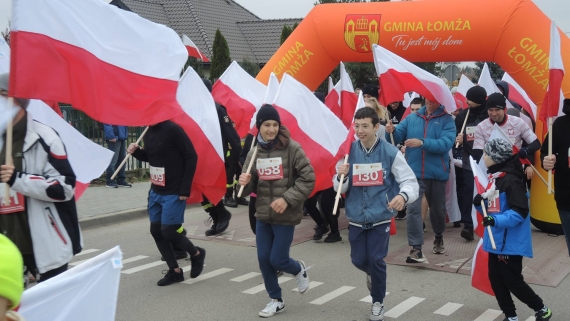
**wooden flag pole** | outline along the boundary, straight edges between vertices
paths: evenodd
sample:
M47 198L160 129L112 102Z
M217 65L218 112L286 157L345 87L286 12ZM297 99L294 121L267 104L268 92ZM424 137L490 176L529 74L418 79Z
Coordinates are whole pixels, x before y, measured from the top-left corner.
M6 143L5 154L6 154L5 161L6 165L13 165L12 153L13 139L13 120L10 116L8 119L6 134L6 140L5 145ZM6 183L5 193L3 203L3 205L7 206L11 205L10 192L10 186ZM8 111L9 115L13 107L13 97L8 97Z
M489 235L489 237L493 250L496 250L496 247L494 239L491 228L491 226L487 226L487 230ZM488 217L484 202L483 200L481 206L482 208L484 217Z
M465 129L468 118L469 117L470 109L468 109L465 119L460 132L460 133L464 134L463 133ZM456 147L454 148L458 148L459 144L459 143L460 142L456 143Z
M549 186L547 182L538 171L532 164L529 164L534 171L542 181L547 187L548 189L548 185ZM555 192L552 188L552 192L554 193Z
M246 171L246 174L249 174L251 170L253 164L256 158L258 149L258 146L255 146L252 157ZM239 189L237 197L240 199L244 189L244 185L240 185L240 189Z
M341 191L345 175L343 173L340 178L340 184L337 190L335 201L333 209L333 215L336 215L338 207L339 202L341 197ZM349 155L347 154L344 159L344 160L343 164L346 165L347 164Z
M125 165L128 160L132 155L131 154L127 154L127 155L125 158L117 168L113 175L112 174L111 180L114 180L115 178L118 174L121 168ZM135 143L137 146L147 132L150 127L148 125L141 135L137 140Z
M552 128L553 118L549 116L548 121L548 131L549 135L548 142L548 156L552 156L552 135L553 137ZM552 194L552 170L548 170L548 175L547 194Z

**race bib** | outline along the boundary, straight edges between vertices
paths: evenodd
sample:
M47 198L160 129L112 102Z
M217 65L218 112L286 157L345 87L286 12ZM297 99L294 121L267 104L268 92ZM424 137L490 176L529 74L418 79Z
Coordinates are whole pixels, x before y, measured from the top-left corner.
M19 212L23 212L25 209L25 199L23 195L14 191L14 190L10 189L10 205L4 205L5 189L8 184L2 183L0 185L0 215L14 213Z
M258 158L256 163L258 178L266 181L283 179L283 172L282 157L277 157L275 158L270 158L260 159Z
M500 213L501 211L500 201L499 192L498 190L495 190L488 199L488 210L487 208L488 213Z
M151 183L158 186L165 186L165 169L162 167L156 167L150 166L150 173Z
M371 164L353 164L353 169L352 176L353 174L352 183L353 186L374 186L383 185L383 178L382 163L373 163Z
M472 126L470 127L466 127L465 131L466 133L466 138L468 142L471 142L475 140L475 138L476 126Z

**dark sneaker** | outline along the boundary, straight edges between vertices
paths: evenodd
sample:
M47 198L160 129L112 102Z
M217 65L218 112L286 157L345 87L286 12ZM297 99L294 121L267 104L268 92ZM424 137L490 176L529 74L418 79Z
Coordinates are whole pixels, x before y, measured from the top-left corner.
M172 269L163 271L165 275L162 279L157 282L158 287L159 286L167 286L171 284L179 282L184 281L183 270L181 269L178 273L173 270L175 269Z
M410 251L410 255L408 257L407 256L406 263L423 263L427 261L422 252L421 249L413 249Z
M284 304L282 300L272 299L263 310L259 312L259 316L262 317L267 318L273 316L278 313L282 312L284 308Z
M305 208L307 207L303 207L303 216L309 216L310 215L307 209Z
M461 232L461 237L463 238L467 241L473 241L474 239L474 235L473 228L471 227L464 227L464 228Z
M224 201L223 202L224 206L233 208L237 208L238 207L238 203L232 198L234 197L224 197Z
M177 260L184 259L188 257L188 253L185 251L174 251L174 256L176 261ZM161 256L161 261L165 261L164 257Z
M453 227L456 228L461 227L461 223L459 222L453 222Z
M405 220L407 215L406 211L399 211L395 217L395 220Z
M117 183L118 187L127 188L131 188L132 186L132 185L126 182L119 182L121 183Z
M198 277L201 273L203 269L206 253L205 249L199 247L195 247L199 250L200 254L198 255L192 256L190 259L191 263L191 267L190 278L194 278Z
M544 308L540 310L535 313L536 321L547 321L551 319L552 315L552 314L551 310L547 307L545 306Z
M228 228L230 220L232 216L230 212L224 208L222 214L221 212L218 218L218 221L215 226L216 232L218 234L223 232Z
M433 253L436 254L444 254L444 244L443 239L435 239L433 243Z
M382 303L378 302L374 302L371 309L371 313L369 319L371 321L383 321L384 319L384 307Z
M243 197L237 198L236 196L235 200L238 205L242 205L247 206L249 205L249 201L246 200L245 197Z
M313 237L313 240L321 240L324 234L328 233L329 231L329 230L326 226L322 226L315 229L315 233Z
M211 228L205 231L205 235L208 236L212 236L218 234L218 233L215 227L216 225L217 224L213 224Z
M332 232L334 233L330 233L324 240L325 243L332 243L342 241L342 237L341 237L339 232Z
M106 186L108 188L118 188L118 185L115 183L107 183Z

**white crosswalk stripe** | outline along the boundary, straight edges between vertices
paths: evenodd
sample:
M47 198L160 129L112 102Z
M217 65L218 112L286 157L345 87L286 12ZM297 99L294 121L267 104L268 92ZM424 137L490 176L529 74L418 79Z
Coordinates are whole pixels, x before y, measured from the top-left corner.
M311 281L310 281L309 285L309 289L313 289L323 284L323 282ZM294 288L293 290L292 288L292 291L299 292L298 288Z
M394 307L385 313L385 317L397 318L420 303L426 299L412 296Z
M148 269L158 266L162 265L166 265L166 263L162 261L156 261L132 268L130 269L124 270L120 273L127 274L131 274L142 271Z
M81 250L83 251L75 255L75 257L84 255L100 251L99 249L88 249L84 250Z
M488 309L482 314L473 321L492 321L502 314L502 311L492 309Z
M534 316L532 316L527 319L525 320L528 321L535 321L536 319L536 317Z
M233 269L225 268L221 268L205 274L202 274L198 277L194 279L190 279L182 282L182 283L189 284L194 284L201 281L208 279L233 271Z
M255 272L251 272L246 274L245 274L241 276L231 279L230 281L237 282L242 282L258 276L262 274L261 273Z
M140 255L127 259L122 260L122 263L125 264L148 258L148 256ZM89 260L90 259L85 259L83 260L76 261L68 264L71 266L75 266L80 264Z
M365 297L364 298L359 300L360 302L371 303L372 303L372 297L369 295ZM389 294L389 292L386 292L385 296L388 296Z
M354 289L355 289L355 287L349 286L343 286L339 288L317 299L310 302L311 304L320 305L321 305L342 295Z
M453 303L450 302L446 304L439 309L434 312L434 314L437 314L445 316L449 316L455 312L460 308L464 305L463 304Z
M260 292L265 290L265 286L264 284L260 284L260 285L253 287L244 291L242 291L242 293L251 294L256 294ZM288 281L294 279L290 277L285 277L283 276L278 278L278 284L281 284Z

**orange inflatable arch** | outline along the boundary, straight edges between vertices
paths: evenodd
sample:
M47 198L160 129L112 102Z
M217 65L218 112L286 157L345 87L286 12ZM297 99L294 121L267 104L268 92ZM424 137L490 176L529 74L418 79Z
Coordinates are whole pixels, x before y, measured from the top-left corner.
M441 0L413 1L318 5L309 13L259 73L257 79L266 84L272 71L280 78L287 72L311 89L315 90L340 62L371 62L373 58L371 51L372 44L376 43L410 61L417 62L463 61L492 61L497 63L519 83L539 107L548 86L548 78L550 42L549 35L551 20L530 0L465 0L461 1ZM533 179L531 200L531 215L536 226L544 230L552 230L550 224L558 225L560 222L552 195L547 195L545 185L538 179ZM570 40L561 32L562 57L567 70L570 70ZM562 86L565 97L570 97L570 77L565 77ZM542 133L542 123L537 121L537 133ZM540 170L545 178L545 171Z

